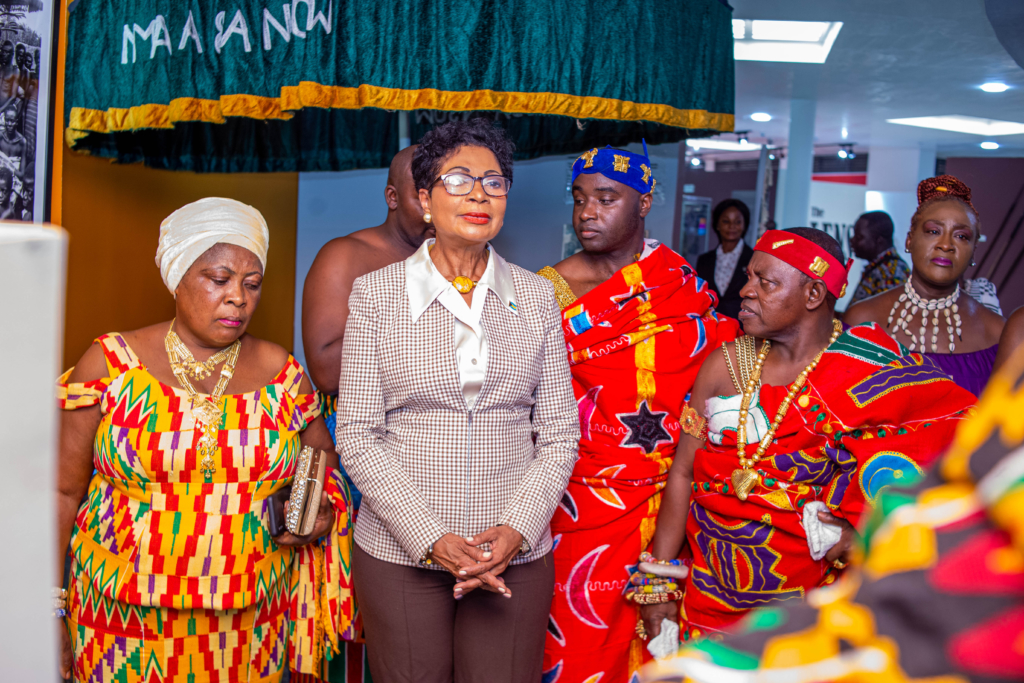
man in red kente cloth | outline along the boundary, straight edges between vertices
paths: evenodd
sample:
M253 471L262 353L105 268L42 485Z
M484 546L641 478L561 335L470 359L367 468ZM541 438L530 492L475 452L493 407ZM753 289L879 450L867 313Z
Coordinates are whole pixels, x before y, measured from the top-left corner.
M679 416L702 361L710 351L739 333L736 321L715 315L716 298L685 260L666 247L644 239L644 218L649 213L655 183L646 149L643 155L608 148L585 153L573 164L573 228L585 250L539 272L553 281L563 310L565 333L581 423L579 458L564 498L552 521L556 587L545 650L544 683L629 683L648 656L636 634L637 608L622 599L632 565L651 540L660 497L681 434Z
M803 227L784 231L769 231L759 240L749 267L749 281L741 291L740 321L746 334L710 356L699 372L683 417L685 435L668 478L651 553L658 560L672 560L685 551L693 555L681 603L646 604L640 609L647 634L657 636L665 619L679 620L683 641L725 629L750 609L777 600L803 597L806 591L832 582L845 565L856 525L885 485L918 477L948 445L961 418L970 412L975 398L919 354L909 352L872 322L844 332L833 316L835 302L845 291L847 272L838 243L821 231Z

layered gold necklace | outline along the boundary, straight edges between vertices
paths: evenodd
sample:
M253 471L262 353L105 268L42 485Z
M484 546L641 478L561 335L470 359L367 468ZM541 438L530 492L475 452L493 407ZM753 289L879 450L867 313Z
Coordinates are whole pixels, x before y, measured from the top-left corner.
M774 440L776 432L794 400L819 362L825 350L834 343L842 333L842 324L837 320L833 320L833 332L828 343L800 373L783 400L768 431L761 439L754 455L748 458L746 454L747 438L747 420L750 404L760 384L760 377L764 363L770 350L770 342L766 339L758 355L744 387L740 406L737 439L737 451L740 467L732 472L731 477L732 484L738 498L743 501L747 500L750 490L759 482L759 475L753 468L762 458Z
M174 324L174 319L165 337L165 347L172 371L181 386L188 394L191 402L190 410L202 434L197 449L197 455L200 459L199 467L206 481L211 481L216 469L215 455L219 449L217 436L223 416L221 400L235 369L241 346L240 340L217 352L204 362L197 361L189 349L173 330ZM216 364L224 363L212 394L207 397L196 390L189 379L189 375L200 381L212 374Z

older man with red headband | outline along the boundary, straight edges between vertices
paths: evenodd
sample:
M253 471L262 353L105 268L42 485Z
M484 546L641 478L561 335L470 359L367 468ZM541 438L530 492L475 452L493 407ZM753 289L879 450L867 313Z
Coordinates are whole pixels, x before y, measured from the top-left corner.
M831 583L845 566L859 520L885 485L918 476L950 442L956 426L975 399L918 354L909 352L873 323L843 331L833 314L836 301L845 292L848 267L835 240L819 230L798 228L767 232L756 245L739 315L745 334L708 357L697 376L682 422L684 430L665 490L651 551L631 582L638 587L627 596L641 606L642 623L637 628L657 636L665 619L680 622L683 641L723 630L750 609L777 600L803 597L808 590ZM674 588L688 565L689 571L681 590Z

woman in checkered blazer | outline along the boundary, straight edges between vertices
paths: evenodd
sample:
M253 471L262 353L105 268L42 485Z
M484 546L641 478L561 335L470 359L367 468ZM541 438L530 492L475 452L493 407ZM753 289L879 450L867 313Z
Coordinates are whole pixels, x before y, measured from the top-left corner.
M437 231L412 257L355 280L344 342L338 407L337 444L343 465L365 497L356 525L353 571L372 675L378 683L397 681L484 681L488 683L540 681L544 640L554 582L549 521L564 491L576 459L579 426L558 306L551 282L503 260L487 243L501 230L512 173L512 144L500 129L481 119L444 124L424 136L411 164L422 205Z

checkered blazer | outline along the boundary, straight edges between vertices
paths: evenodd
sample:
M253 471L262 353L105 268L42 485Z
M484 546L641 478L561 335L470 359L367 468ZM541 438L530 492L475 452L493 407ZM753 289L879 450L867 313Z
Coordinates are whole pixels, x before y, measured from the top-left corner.
M472 413L468 409L459 381L454 344L454 316L437 300L413 323L406 288L404 261L355 279L344 341L337 416L337 448L343 465L364 497L355 528L355 542L373 558L416 567L428 548L448 532L468 537L500 523L517 529L530 544L531 553L515 557L513 564L532 561L546 555L552 547L549 523L574 468L580 433L558 304L550 281L509 263L516 295L515 311L489 289L481 318L488 345L486 376Z

